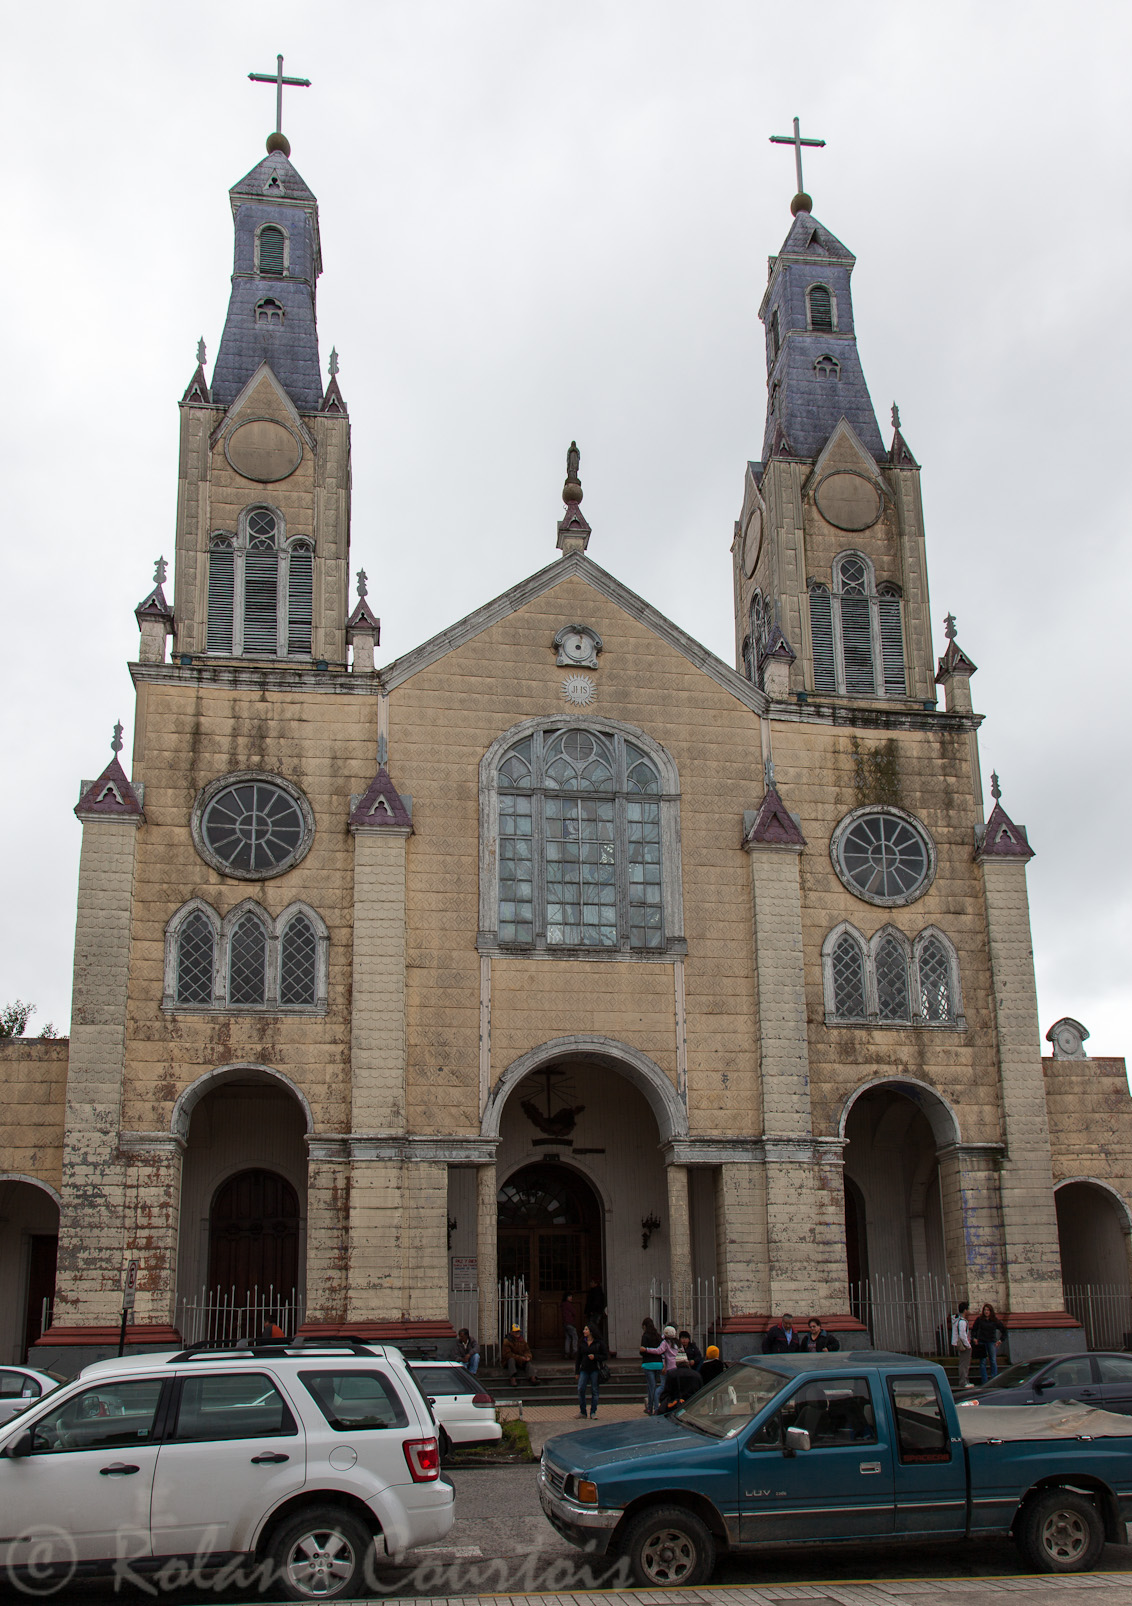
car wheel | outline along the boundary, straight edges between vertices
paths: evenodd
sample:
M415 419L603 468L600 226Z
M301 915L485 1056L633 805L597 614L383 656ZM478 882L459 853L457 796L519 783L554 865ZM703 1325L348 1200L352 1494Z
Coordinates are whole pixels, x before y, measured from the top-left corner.
M439 1451L441 1459L446 1459L452 1452L452 1443L446 1431L443 1428L439 1428Z
M365 1560L373 1547L373 1539L361 1521L348 1511L333 1507L315 1507L299 1513L281 1526L271 1541L269 1555L274 1565L276 1586L291 1601L327 1600L360 1594L365 1586Z
M1067 1490L1053 1489L1037 1496L1019 1517L1016 1535L1019 1547L1026 1561L1038 1570L1054 1573L1066 1573L1090 1570L1100 1557L1105 1541L1103 1522L1095 1506L1085 1497Z
M645 1511L629 1524L617 1548L628 1558L636 1583L642 1587L689 1587L707 1583L715 1565L715 1544L711 1533L700 1519L688 1510L678 1507L657 1507Z

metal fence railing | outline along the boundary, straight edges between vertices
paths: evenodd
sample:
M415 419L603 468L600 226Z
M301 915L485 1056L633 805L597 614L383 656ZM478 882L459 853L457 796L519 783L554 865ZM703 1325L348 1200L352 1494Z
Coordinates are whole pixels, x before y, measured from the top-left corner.
M652 1279L649 1286L648 1312L661 1330L666 1323L688 1331L701 1346L716 1341L722 1314L716 1277L677 1282Z
M950 1319L958 1297L949 1278L927 1274L914 1275L895 1273L875 1275L864 1281L850 1284L850 1304L853 1315L867 1326L873 1346L903 1353L926 1355L948 1354L950 1347Z
M501 1279L498 1284L498 1332L501 1337L509 1333L513 1326L518 1326L524 1335L528 1333L529 1307L529 1296L525 1279L519 1277L511 1279Z
M1084 1327L1088 1348L1098 1350L1118 1350L1132 1348L1132 1297L1128 1285L1086 1284L1067 1284L1063 1286L1066 1310Z
M235 1290L202 1289L198 1299L181 1299L179 1310L179 1328L185 1344L203 1343L234 1344L243 1339L255 1340L269 1324L277 1326L289 1337L295 1334L304 1319L304 1297L293 1289L284 1294L271 1287L262 1291L257 1288L239 1299Z

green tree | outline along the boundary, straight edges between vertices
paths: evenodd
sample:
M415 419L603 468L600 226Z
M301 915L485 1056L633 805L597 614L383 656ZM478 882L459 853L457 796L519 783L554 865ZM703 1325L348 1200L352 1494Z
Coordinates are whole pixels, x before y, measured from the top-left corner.
M25 1036L28 1022L38 1006L18 1000L0 1007L0 1039ZM52 1039L58 1035L53 1023L47 1023L37 1035L42 1039Z

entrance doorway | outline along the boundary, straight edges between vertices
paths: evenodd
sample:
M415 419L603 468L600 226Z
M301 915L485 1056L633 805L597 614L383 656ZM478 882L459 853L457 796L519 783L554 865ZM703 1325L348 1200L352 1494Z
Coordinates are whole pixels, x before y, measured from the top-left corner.
M602 1282L601 1208L594 1190L580 1174L561 1164L537 1163L522 1167L498 1190L497 1245L499 1279L524 1278L529 1294L529 1343L562 1354L563 1338L560 1303L565 1292L573 1294L580 1320L584 1296L592 1277Z
M210 1215L209 1252L209 1288L232 1298L233 1305L240 1307L257 1298L266 1299L272 1291L280 1302L292 1302L298 1284L300 1213L296 1191L284 1178L269 1170L249 1169L230 1178L216 1193Z

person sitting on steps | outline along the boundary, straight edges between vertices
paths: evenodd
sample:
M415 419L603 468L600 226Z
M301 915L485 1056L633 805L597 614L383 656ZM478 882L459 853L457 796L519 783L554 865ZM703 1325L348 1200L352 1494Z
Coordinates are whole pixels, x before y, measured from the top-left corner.
M539 1380L534 1372L532 1351L518 1324L512 1326L510 1333L503 1343L501 1350L501 1357L512 1387L516 1387L520 1374L533 1386L539 1386Z

